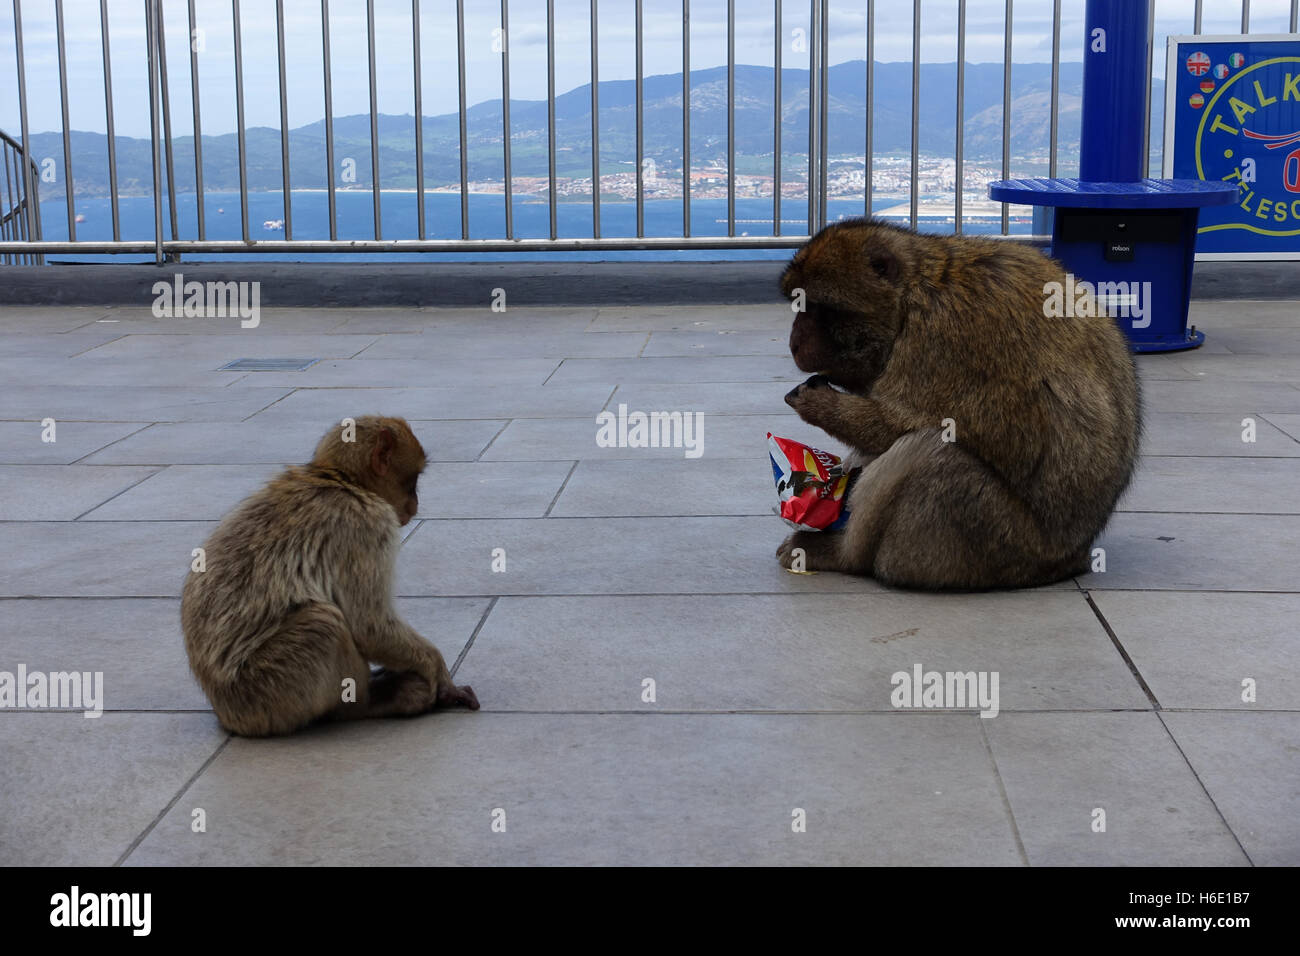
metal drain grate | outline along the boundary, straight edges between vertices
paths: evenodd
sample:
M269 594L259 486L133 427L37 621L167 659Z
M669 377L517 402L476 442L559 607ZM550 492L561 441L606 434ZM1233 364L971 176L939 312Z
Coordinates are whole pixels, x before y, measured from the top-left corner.
M254 371L297 371L304 370L321 360L314 358L240 358L220 367L219 370Z

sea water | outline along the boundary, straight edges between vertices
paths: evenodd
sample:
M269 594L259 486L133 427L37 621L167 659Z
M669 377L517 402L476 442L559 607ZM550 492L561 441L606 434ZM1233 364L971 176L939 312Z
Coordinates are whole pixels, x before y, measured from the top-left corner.
M277 261L410 261L415 259L441 261L530 259L561 260L702 260L787 258L789 249L755 250L680 250L499 253L271 253ZM327 191L295 190L290 192L292 239L329 240L329 201ZM372 192L350 189L335 192L338 240L374 239ZM417 195L413 191L381 191L381 238L411 239L418 238ZM283 240L287 232L277 224L286 218L282 191L248 193L248 235L252 240ZM237 192L205 193L205 239L238 241L242 234L240 197ZM470 239L503 239L506 233L504 194L473 194L468 197ZM427 239L461 239L461 210L459 193L425 193ZM120 239L153 241L155 233L154 203L151 196L119 198ZM512 204L515 239L549 239L549 204L533 196L515 194ZM75 210L84 220L76 224L77 240L113 240L111 201L103 197L76 199ZM656 199L643 202L644 235L654 237L675 237L684 234L681 199ZM773 203L769 198L736 198L734 231L736 235L772 235ZM691 201L691 234L698 237L728 235L727 200L711 198ZM556 203L557 235L561 238L591 238L594 212L589 200ZM636 235L636 203L601 199L600 214L601 237L632 237ZM54 241L69 238L63 196L45 198L41 204L43 239ZM807 199L782 199L781 231L789 236L808 233ZM177 194L177 234L182 240L199 238L196 194ZM828 221L864 215L864 201L831 199L827 203ZM117 256L58 254L47 256L47 261L152 261L152 255ZM186 260L267 259L268 253L186 253ZM964 231L971 234L995 234L1001 230L997 218L965 222ZM952 219L930 218L919 221L920 230L951 234ZM898 197L875 198L873 212L899 204ZM172 239L169 213L163 204L163 239ZM1029 233L1028 223L1012 222L1012 232Z

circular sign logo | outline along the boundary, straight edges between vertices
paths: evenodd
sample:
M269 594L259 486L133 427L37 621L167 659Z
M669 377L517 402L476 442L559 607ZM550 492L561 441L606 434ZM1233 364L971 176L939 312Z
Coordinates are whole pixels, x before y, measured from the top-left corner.
M1224 82L1207 102L1196 103L1201 94L1193 94L1189 103L1196 108L1205 107L1194 142L1197 176L1203 180L1233 183L1239 188L1236 206L1221 207L1231 220L1202 226L1199 232L1239 229L1270 236L1300 236L1300 56L1284 56L1264 60L1238 72Z

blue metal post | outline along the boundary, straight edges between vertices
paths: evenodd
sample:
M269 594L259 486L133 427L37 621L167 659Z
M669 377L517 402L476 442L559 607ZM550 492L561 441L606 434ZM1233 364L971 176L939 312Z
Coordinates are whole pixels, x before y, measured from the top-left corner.
M1151 42L1148 27L1151 0L1088 0L1086 8L1081 147L1079 179L1085 182L1135 182L1144 178L1143 144L1144 140L1146 69Z

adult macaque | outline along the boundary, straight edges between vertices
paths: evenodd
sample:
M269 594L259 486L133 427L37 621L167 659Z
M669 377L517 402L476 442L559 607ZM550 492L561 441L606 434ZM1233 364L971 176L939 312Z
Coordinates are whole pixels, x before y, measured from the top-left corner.
M807 308L794 321L789 344L798 368L815 374L785 397L800 416L856 450L864 466L846 502L851 516L841 532L795 532L777 550L783 566L871 575L888 584L927 589L976 589L1041 585L1088 570L1091 544L1106 523L1134 468L1140 424L1139 392L1132 358L1115 320L1105 314L1057 319L1044 317L1046 287L1067 281L1062 266L1034 249L996 240L923 235L877 221L859 220L830 225L798 250L783 276L782 291L790 297L802 288Z
M403 418L362 417L332 429L320 440L310 464L289 468L227 516L205 545L206 570L189 574L184 586L180 613L190 665L224 728L247 737L290 733L321 717L355 718L418 714L438 706L480 707L471 687L454 685L442 654L398 616L392 606L392 578L400 540L398 532L418 511L417 481L426 464L425 452ZM372 676L370 661L384 668Z

